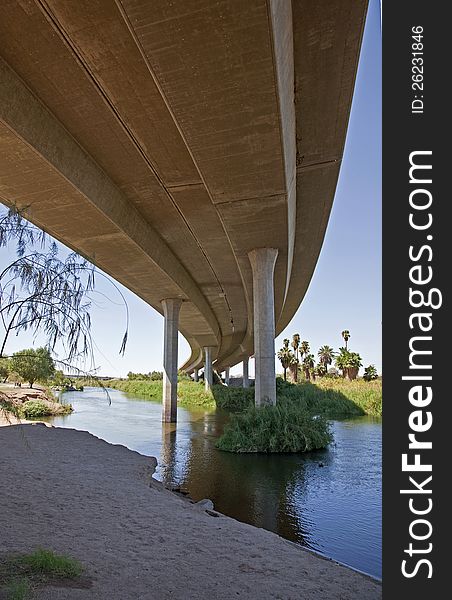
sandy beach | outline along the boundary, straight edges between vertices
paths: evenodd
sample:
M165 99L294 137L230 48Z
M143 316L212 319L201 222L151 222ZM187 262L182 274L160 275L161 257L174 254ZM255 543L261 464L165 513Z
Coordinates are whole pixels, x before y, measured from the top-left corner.
M100 600L155 599L229 599L234 598L296 600L371 600L381 598L381 584L364 575L308 552L270 532L244 524L222 515L215 516L167 490L152 478L156 463L155 459L143 456L124 447L109 444L86 432L28 424L0 427L0 504L0 554L26 552L42 547L74 557L84 564L90 588L49 587L40 589L35 597L45 599L96 599Z

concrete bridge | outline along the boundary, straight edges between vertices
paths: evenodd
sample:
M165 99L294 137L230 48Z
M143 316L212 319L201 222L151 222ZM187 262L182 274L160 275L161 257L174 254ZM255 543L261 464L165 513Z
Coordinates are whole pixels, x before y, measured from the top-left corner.
M25 210L28 219L96 264L164 315L164 421L176 420L177 334L180 330L191 346L191 355L181 368L192 374L204 365L206 386L212 382L212 366L220 372L242 361L246 376L249 356L255 354L256 403L275 402L274 337L286 327L304 298L320 251L333 199L342 157L367 6L367 0L95 0L17 0L0 2L0 200Z

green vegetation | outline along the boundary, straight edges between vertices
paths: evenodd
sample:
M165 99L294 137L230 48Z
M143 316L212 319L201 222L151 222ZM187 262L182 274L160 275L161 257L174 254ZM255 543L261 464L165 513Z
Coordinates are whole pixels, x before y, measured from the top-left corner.
M32 591L37 587L52 583L61 582L69 580L73 581L79 579L83 572L83 567L76 559L56 554L52 550L39 549L31 554L8 556L0 561L0 581L6 585L7 600L24 600L32 597Z
M342 377L354 380L357 378L362 362L361 356L356 352L351 352L348 348L348 342L351 336L349 330L342 330L341 335L345 343L345 347L339 348L339 352L335 352L333 348L327 345L322 346L318 351L318 357L319 361L316 366L314 354L311 354L309 342L305 340L300 343L300 334L295 334L291 343L293 351L289 348L289 339L284 339L282 348L278 351L277 355L283 368L284 380L287 380L287 370L289 369L292 382L297 383L299 380L299 372L303 373L304 377L307 381L311 380L315 381L317 377L325 377L329 375L329 367L333 362L333 358L337 368L342 372ZM376 378L377 374L374 366L370 365L366 370L364 380L369 381ZM367 369L375 369L368 372L367 374Z
M212 386L212 391L215 401L217 407L230 412L241 412L254 405L254 388L230 387L219 385Z
M192 406L206 408L215 408L215 401L211 393L206 392L202 383L198 382L193 382L188 378L184 377L179 379L178 390L178 403L182 406ZM112 380L107 383L107 386L146 399L161 401L163 392L163 382L147 380L146 381L134 380Z
M280 402L275 406L267 406L259 408L251 408L242 413L233 415L225 428L223 436L217 441L217 447L221 450L240 453L263 452L261 453L304 452L324 448L332 441L332 437L327 420L323 417L314 417L308 412L290 403Z
M342 378L332 378L326 377L317 379L315 384L309 386L316 390L315 394L324 398L325 406L330 403L332 409L337 401L338 403L335 410L330 413L326 410L325 414L331 418L339 418L349 416L356 416L359 414L367 414L371 416L382 417L382 381L379 379L368 382L362 379L358 379L350 381ZM340 413L341 408L339 403L345 402L353 404L353 410L361 412L348 412Z
M366 414L374 416L382 416L382 391L381 380L374 381L369 383L362 380L347 381L342 378L334 378L326 377L317 379L315 383L303 381L295 385L277 377L277 402L287 401L297 406L302 410L308 410L331 419L359 416ZM254 405L254 390L221 386L213 386L212 391L218 407L231 412L242 412Z
M163 380L163 371L153 371L146 374L140 373L135 373L130 371L127 375L128 380L133 381L159 381Z
M277 379L277 406L254 408L254 389L230 388L222 386L213 386L213 393L217 406L235 413L225 428L224 433L217 443L219 449L232 452L302 452L326 447L331 441L331 433L327 423L327 419L349 418L367 414L381 417L382 405L381 380L376 380L369 383L362 380L349 381L342 378L325 378L319 378L315 384L307 381L296 384L290 383L280 378Z
M363 379L366 381L370 381L374 380L378 378L377 368L373 365L368 365L370 366L366 367L364 372Z
M8 600L25 600L31 597L31 588L29 580L25 578L21 579L15 580L10 583L7 587L7 596Z
M34 553L20 557L22 563L32 574L51 576L72 579L79 577L83 571L83 567L79 562L72 558L56 554L50 550L38 549Z
M46 348L39 348L35 350L32 348L19 351L14 354L11 359L11 370L19 375L24 381L28 381L31 389L36 380L45 381L55 374L55 365L48 349Z
M68 414L73 410L71 404L61 404L52 402L47 403L40 400L28 400L18 407L18 412L19 416L28 419L35 419L46 416ZM53 406L57 404L57 407Z

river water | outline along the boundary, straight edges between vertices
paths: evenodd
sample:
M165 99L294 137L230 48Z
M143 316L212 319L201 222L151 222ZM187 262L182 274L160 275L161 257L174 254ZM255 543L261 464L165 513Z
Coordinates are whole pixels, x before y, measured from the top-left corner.
M298 455L240 455L221 452L214 445L227 420L227 415L220 411L190 410L178 407L178 425L161 425L161 403L137 398L111 389L111 406L104 391L98 388L86 388L84 392L70 392L63 395L63 401L72 403L75 412L67 416L48 418L54 425L88 431L110 443L121 444L144 455L154 456L159 460L155 477L168 484L178 485L196 501L205 498L212 499L217 510L234 518L272 531L294 542L377 577L381 577L381 420L369 417L333 422L334 443L327 450Z

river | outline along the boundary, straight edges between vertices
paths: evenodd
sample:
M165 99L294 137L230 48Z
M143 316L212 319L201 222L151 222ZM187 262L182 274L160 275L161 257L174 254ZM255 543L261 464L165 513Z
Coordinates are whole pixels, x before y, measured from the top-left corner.
M226 422L228 415L219 411L191 410L178 407L178 425L161 425L161 403L137 398L111 389L111 406L101 388L86 388L84 392L70 392L63 395L63 401L72 403L75 412L67 416L48 418L56 426L86 430L111 443L124 445L142 454L157 457L159 463L154 477L166 483L178 486L196 500L210 497L218 511L237 519L272 531L294 542L377 577L381 577L381 419L367 417L332 422L335 442L327 450L298 455L239 455L221 452L214 445Z

